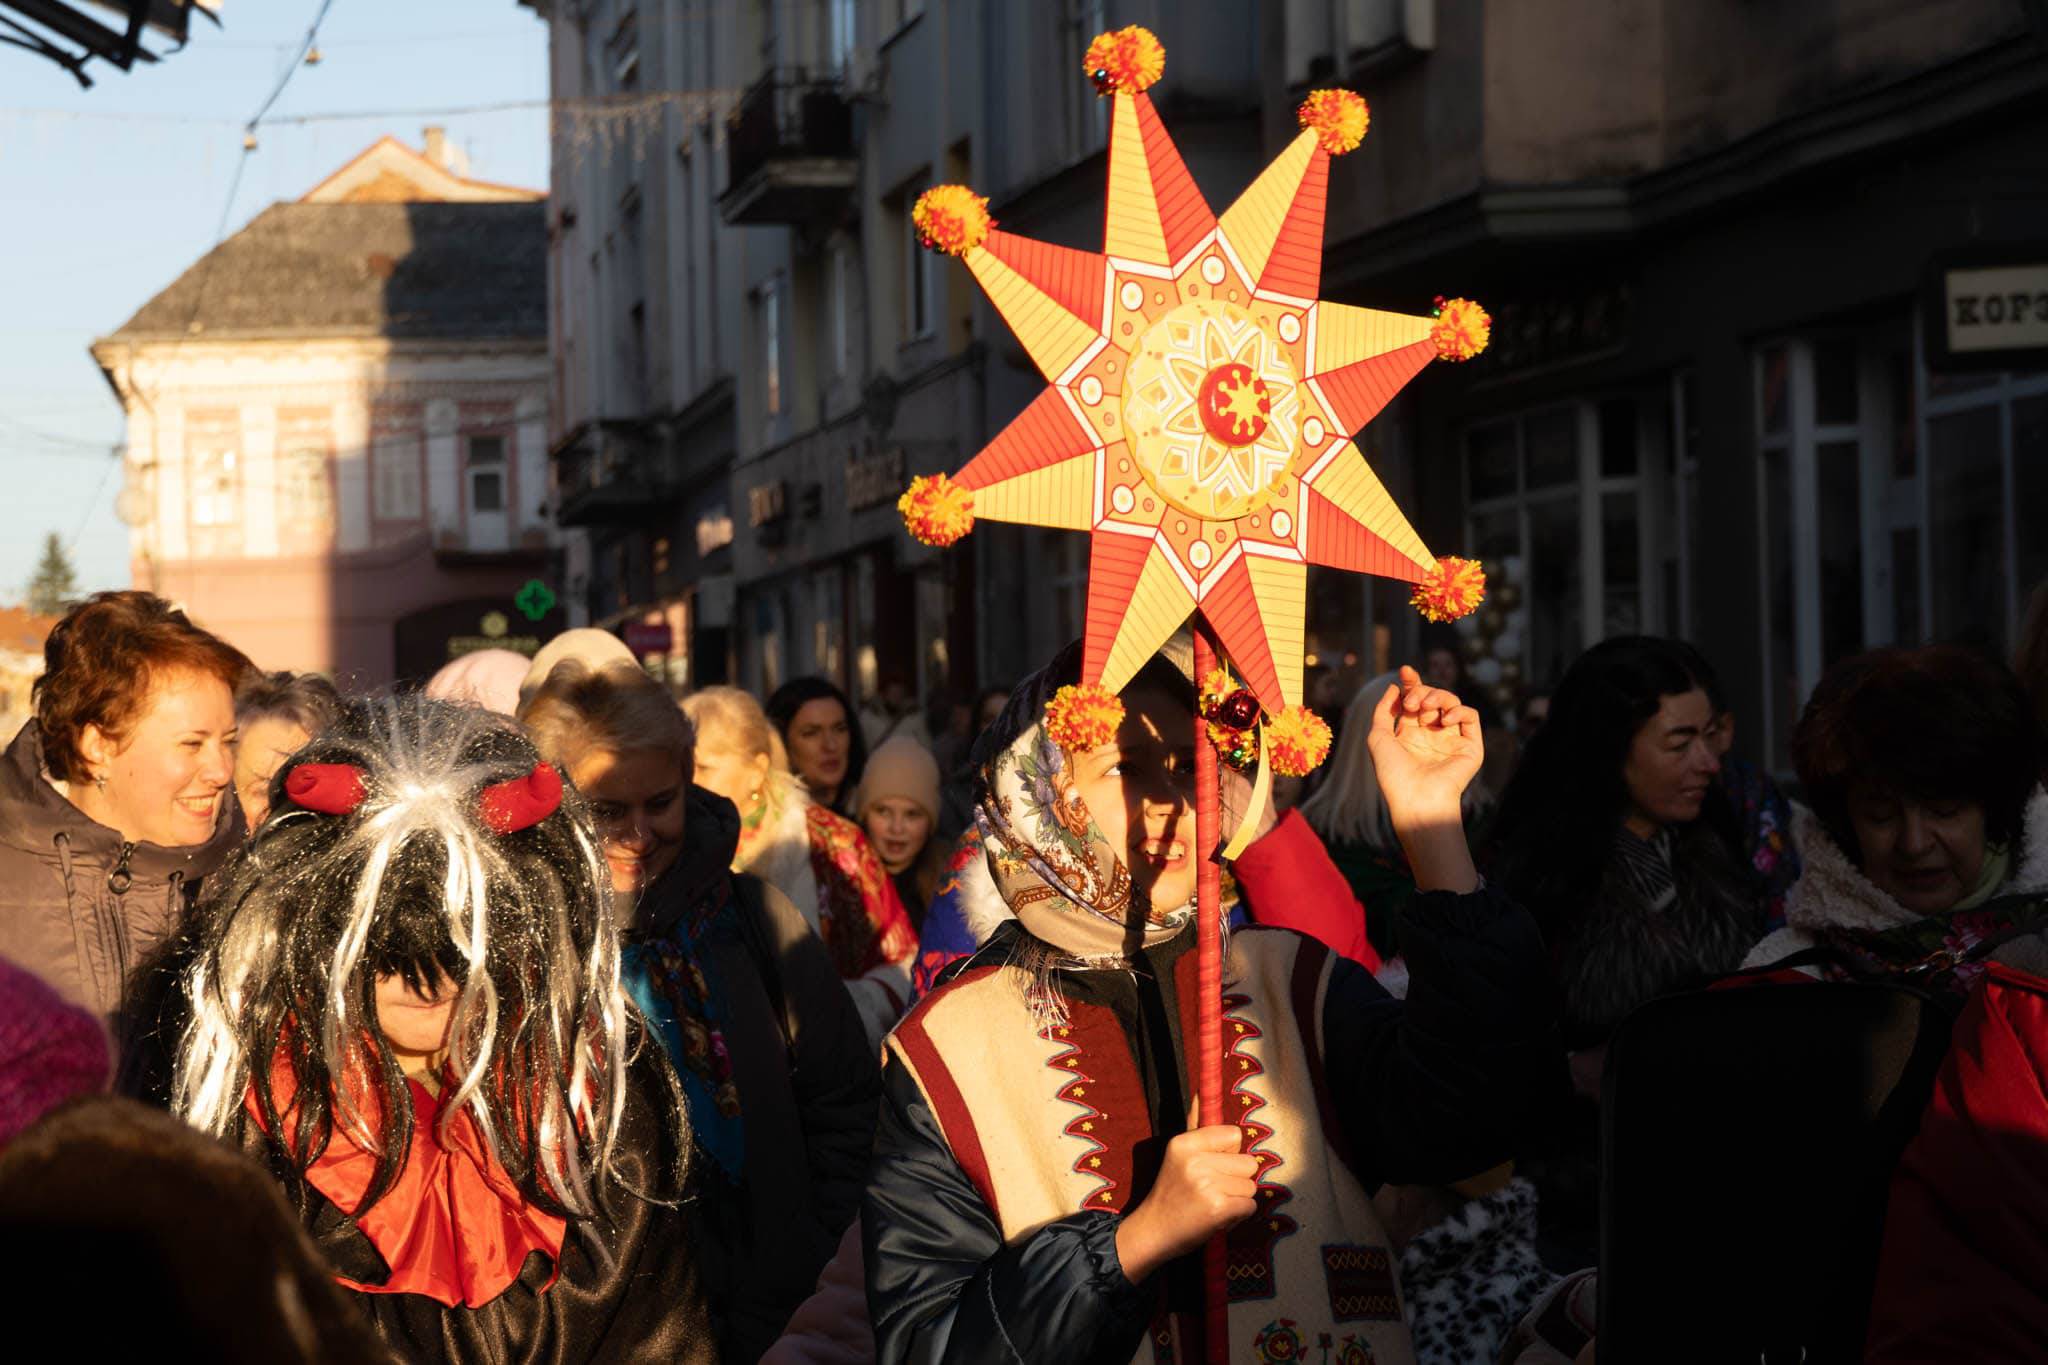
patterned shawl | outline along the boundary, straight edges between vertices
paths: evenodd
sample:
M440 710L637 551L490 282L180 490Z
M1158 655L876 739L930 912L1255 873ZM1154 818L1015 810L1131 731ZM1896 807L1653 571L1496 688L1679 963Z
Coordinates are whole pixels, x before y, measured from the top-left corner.
M1044 708L1063 681L1072 680L1066 653L1013 692L1010 708L983 739L998 739L1007 727L1015 738L981 763L982 791L975 818L996 887L1028 933L1085 964L1120 961L1136 950L1132 877L1120 851L1102 834L1075 788L1072 757L1043 733ZM1193 902L1167 911L1145 907L1141 942L1149 947L1173 937L1194 914Z

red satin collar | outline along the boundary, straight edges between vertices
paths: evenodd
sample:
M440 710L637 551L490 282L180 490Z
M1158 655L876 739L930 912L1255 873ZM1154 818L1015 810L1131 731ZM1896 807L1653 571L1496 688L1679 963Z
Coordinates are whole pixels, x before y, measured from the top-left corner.
M415 1117L409 1156L391 1188L355 1223L391 1269L383 1284L366 1284L336 1275L337 1282L362 1293L418 1293L449 1307L479 1308L497 1298L517 1279L530 1252L541 1251L552 1264L547 1289L558 1275L566 1221L528 1204L515 1182L488 1150L472 1114L461 1112L450 1124L445 1147L437 1127L441 1102L417 1082L408 1081ZM305 1172L309 1183L340 1210L352 1214L373 1180L377 1159L336 1125L324 1154ZM289 1068L281 1064L274 1079L289 1096ZM253 1091L247 1105L256 1114Z

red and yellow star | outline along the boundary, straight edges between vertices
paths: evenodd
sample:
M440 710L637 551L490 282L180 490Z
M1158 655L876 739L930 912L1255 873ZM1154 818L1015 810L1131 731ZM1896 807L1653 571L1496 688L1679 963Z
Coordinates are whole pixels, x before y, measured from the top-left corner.
M907 525L927 543L949 544L981 517L1092 533L1083 680L1115 692L1198 609L1247 685L1270 713L1301 703L1307 566L1316 564L1408 580L1435 616L1463 615L1483 591L1474 567L1429 553L1350 439L1431 359L1465 359L1485 346L1489 321L1476 304L1455 299L1424 318L1317 300L1329 158L1356 147L1368 124L1365 101L1347 90L1315 91L1300 108L1301 133L1219 219L1210 211L1144 91L1163 71L1163 52L1152 34L1134 26L1096 39L1086 63L1099 90L1113 97L1105 239L1101 253L1054 246L994 229L983 199L960 185L937 186L919 199L913 221L925 245L961 257L1049 382L1049 388L956 475L919 478L901 501Z

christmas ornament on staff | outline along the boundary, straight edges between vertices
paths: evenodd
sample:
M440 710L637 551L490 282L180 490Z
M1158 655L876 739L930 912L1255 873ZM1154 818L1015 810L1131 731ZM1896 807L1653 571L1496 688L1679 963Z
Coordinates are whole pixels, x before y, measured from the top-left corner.
M1311 563L1411 582L1413 605L1431 621L1457 620L1484 599L1484 577L1475 561L1432 556L1351 440L1403 384L1434 360L1465 361L1485 348L1490 321L1473 301L1439 298L1430 315L1408 315L1317 300L1329 161L1358 147L1369 122L1365 100L1349 90L1316 90L1299 106L1300 133L1223 215L1212 214L1145 92L1164 72L1164 50L1151 32L1135 26L1099 35L1087 50L1085 73L1111 105L1104 246L1099 253L1060 247L1001 231L982 197L960 184L932 187L915 203L913 225L924 246L958 258L971 272L1049 384L1010 425L957 472L917 477L898 503L910 533L928 545L951 546L981 518L1088 532L1091 539L1082 679L1047 708L1048 734L1070 750L1108 743L1123 718L1119 692L1169 637L1195 618L1200 1024L1198 1086L1201 1124L1224 1122L1220 871L1257 829L1275 773L1307 774L1328 754L1331 728L1302 704L1306 578ZM1210 1359L1228 1359L1222 1236L1211 1241L1205 1272ZM1227 847L1221 830L1218 760L1251 775L1252 799Z

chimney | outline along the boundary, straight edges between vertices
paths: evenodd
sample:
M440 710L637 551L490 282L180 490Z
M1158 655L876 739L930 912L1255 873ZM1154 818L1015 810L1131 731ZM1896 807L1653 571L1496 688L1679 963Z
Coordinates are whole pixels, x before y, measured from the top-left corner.
M453 172L451 149L446 140L444 127L437 125L429 125L424 128L424 154L426 158L445 170Z

